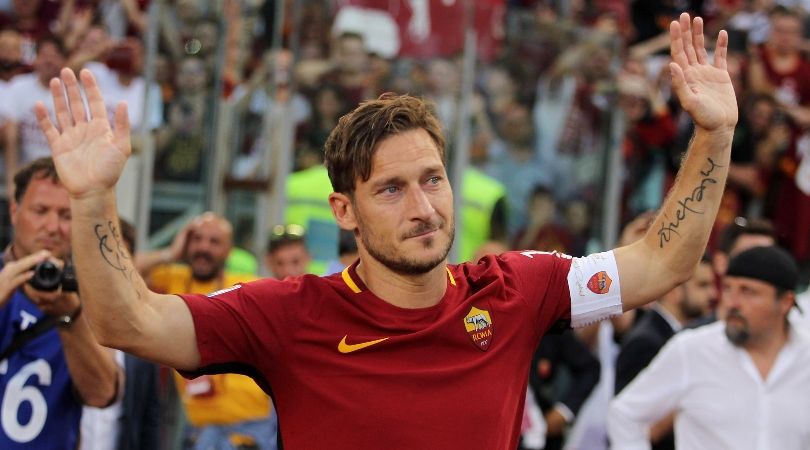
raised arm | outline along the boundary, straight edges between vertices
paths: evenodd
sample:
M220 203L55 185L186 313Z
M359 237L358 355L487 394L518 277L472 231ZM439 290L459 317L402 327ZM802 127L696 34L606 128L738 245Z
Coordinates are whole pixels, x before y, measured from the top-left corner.
M702 19L698 17L691 21L689 15L684 13L677 22L673 21L670 26L671 55L673 60L670 64L674 89L684 110L688 112L695 123L695 132L673 187L644 238L630 245L616 249L615 254L621 282L622 301L625 310L643 305L690 278L704 251L716 216L728 172L733 131L738 118L737 103L726 65L728 34L724 31L719 32L713 64L709 64L704 44Z
M131 151L126 105L122 103L116 109L114 130L110 125L103 99L94 78L87 69L80 74L89 104L89 118L85 112L78 82L72 70L63 68L60 79L53 79L50 84L59 129L52 123L43 104L37 104L36 111L39 123L51 146L55 165L61 181L71 197L72 229L72 247L85 313L96 336L101 344L123 350L144 358L181 369L195 369L200 362L191 315L185 303L177 296L156 294L148 290L143 280L136 270L120 236L114 191L114 186Z

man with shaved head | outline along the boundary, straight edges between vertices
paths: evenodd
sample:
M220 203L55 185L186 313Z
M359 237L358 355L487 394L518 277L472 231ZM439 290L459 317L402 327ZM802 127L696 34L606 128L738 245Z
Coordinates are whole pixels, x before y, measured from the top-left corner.
M276 426L268 396L249 377L233 374L225 374L201 377L189 382L178 375L176 379L178 391L190 426L188 436L194 443L194 449L221 448L231 448L219 446L234 440L253 445L262 450L275 448ZM255 278L249 275L232 273L224 268L232 246L232 226L228 220L211 212L206 212L190 221L177 235L168 248L135 255L136 265L141 273L145 274L148 285L156 291L169 294L182 292L209 293L221 290L240 283L251 281Z

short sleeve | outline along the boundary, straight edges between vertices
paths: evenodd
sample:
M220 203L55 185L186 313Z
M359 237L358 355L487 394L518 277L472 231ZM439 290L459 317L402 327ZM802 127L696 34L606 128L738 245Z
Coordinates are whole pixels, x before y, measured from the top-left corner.
M570 295L566 279L573 259L571 256L556 252L545 252L533 251L518 251L504 253L497 258L504 276L506 284L520 294L528 304L529 308L536 314L539 320L540 331L544 334L550 329L562 323L567 324L570 314Z
M206 295L198 294L184 294L180 297L185 301L192 315L200 358L200 369L194 374L227 372L246 373L242 370L234 370L233 365L246 365L256 368L269 365L280 360L286 342L293 333L296 325L295 313L289 310L298 303L293 301L300 292L301 282L281 282L270 278L236 285Z
M200 369L213 365L247 363L254 359L252 349L256 343L248 318L254 316L255 312L252 308L253 303L246 300L246 285L238 284L229 288L206 295L200 294L184 294L180 295L188 307L194 322L194 329L197 339L197 347L200 353Z

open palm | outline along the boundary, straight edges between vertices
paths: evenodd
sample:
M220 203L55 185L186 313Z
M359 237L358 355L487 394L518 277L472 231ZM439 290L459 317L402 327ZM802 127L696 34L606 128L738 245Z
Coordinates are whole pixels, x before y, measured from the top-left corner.
M726 60L728 41L728 34L721 30L717 40L713 64L709 64L704 42L702 18L698 17L691 21L689 15L685 13L680 16L679 21L673 21L670 25L670 48L673 61L670 65L674 89L682 106L692 117L697 126L707 130L715 130L733 128L738 118L737 102L730 77L728 73Z
M36 105L36 113L39 124L50 145L55 165L61 181L72 197L82 197L107 190L114 186L120 175L131 151L128 117L125 103L118 104L115 113L115 129L111 128L103 98L93 75L86 69L81 71L80 76L88 101L90 117L86 113L82 100L78 81L72 70L66 68L61 71L61 79L51 79L50 86L59 128L53 124L45 107L41 102Z

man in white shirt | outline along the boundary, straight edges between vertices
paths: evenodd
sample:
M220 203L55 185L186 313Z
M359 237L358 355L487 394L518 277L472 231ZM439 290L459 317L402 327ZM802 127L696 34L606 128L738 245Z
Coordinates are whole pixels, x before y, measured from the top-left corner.
M37 158L50 156L51 150L44 135L38 126L33 106L38 102L42 102L53 117L53 103L49 85L50 79L58 75L60 69L65 63L65 50L61 42L53 38L43 38L37 44L37 50L33 73L17 75L9 81L3 99L3 113L6 117L8 125L4 137L5 142L6 182L11 193L12 179L18 168Z
M794 302L798 270L791 256L775 246L751 248L731 259L724 281L722 301L728 312L724 320L697 329L684 331L672 338L649 366L611 403L608 425L609 436L615 449L649 449L649 425L675 411L675 443L679 449L810 449L810 369L810 337L794 330L786 318Z

